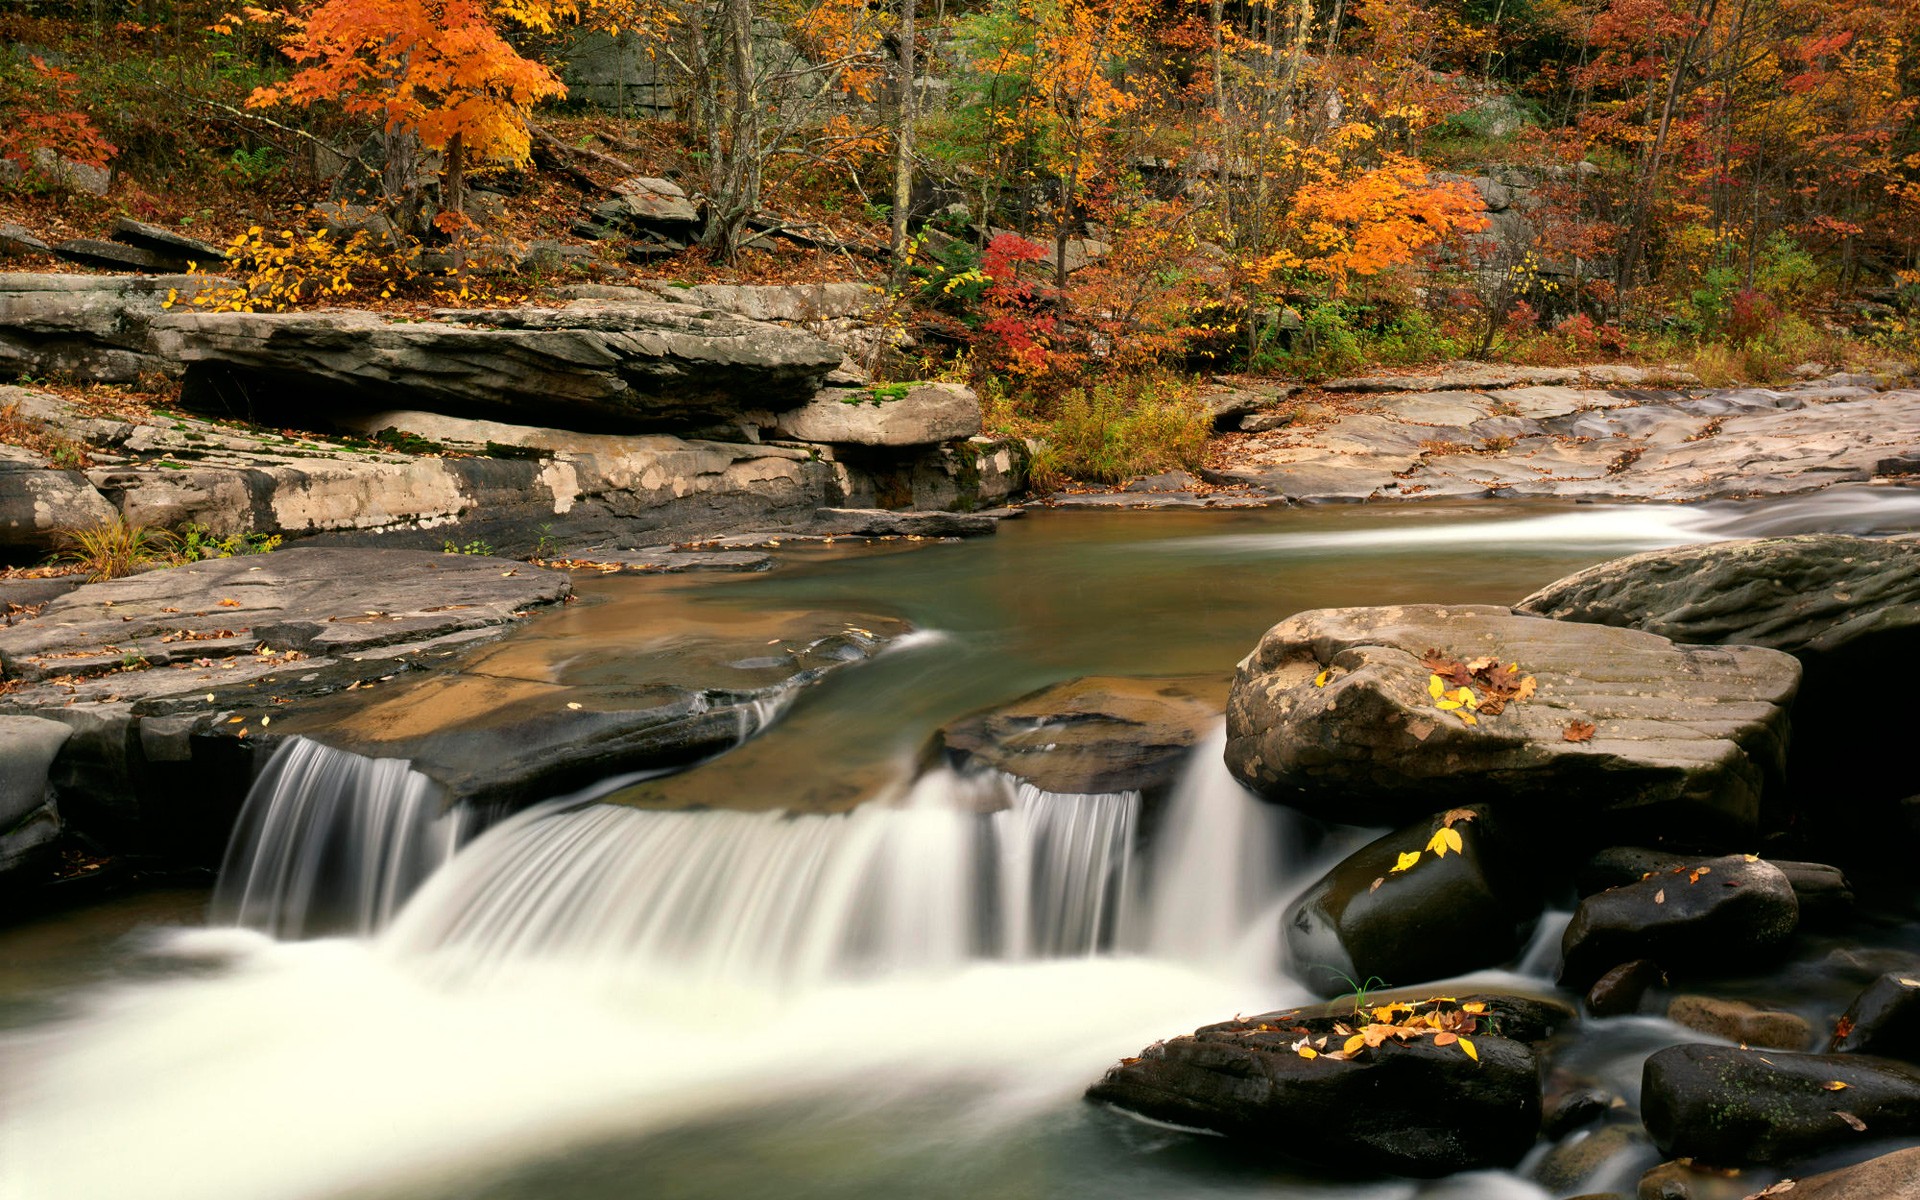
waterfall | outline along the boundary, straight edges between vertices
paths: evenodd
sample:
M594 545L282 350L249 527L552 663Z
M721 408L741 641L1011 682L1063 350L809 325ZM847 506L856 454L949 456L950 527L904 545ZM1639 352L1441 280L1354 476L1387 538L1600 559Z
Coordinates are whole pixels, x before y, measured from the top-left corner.
M509 961L562 960L610 973L676 974L692 980L788 985L960 964L970 959L1084 956L1112 945L1129 885L1140 799L1137 793L1056 796L997 775L967 776L941 768L922 777L900 803L869 803L848 813L824 815L719 811L649 811L610 805L551 806L521 814L479 838L421 891L390 932L386 944L397 952L455 960L465 971L482 972Z
M420 883L451 857L461 838L462 811L444 812L441 788L402 759L372 759L297 737L282 744L249 792L226 853L212 904L212 920L259 929L287 939L336 932L371 933L383 927Z

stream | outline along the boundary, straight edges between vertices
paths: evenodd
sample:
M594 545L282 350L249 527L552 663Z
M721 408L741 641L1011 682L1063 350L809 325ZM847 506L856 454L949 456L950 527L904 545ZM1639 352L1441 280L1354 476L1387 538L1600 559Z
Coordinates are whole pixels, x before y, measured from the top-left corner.
M1601 1160L1572 1192L1538 1183L1536 1165L1427 1183L1312 1174L1084 1103L1080 1094L1113 1060L1197 1025L1313 999L1280 962L1277 914L1296 891L1376 831L1320 826L1252 798L1221 764L1222 729L1195 752L1163 810L1146 812L1137 793L1063 796L926 762L928 737L949 720L1055 682L1089 674L1182 676L1224 696L1233 665L1275 621L1311 607L1405 602L1509 603L1576 568L1639 550L1736 536L1920 531L1920 489L1854 488L1756 504L1343 506L1223 512L1035 512L967 543L790 544L767 574L582 578L581 600L512 635L527 654L563 664L626 632L792 609L899 617L915 629L878 657L805 690L762 736L679 774L619 777L493 823L438 811L415 773L295 740L257 785L216 893L152 892L0 929L0 1197L22 1200L511 1200L967 1197L1525 1198L1626 1188L1656 1160L1637 1150ZM1845 946L1810 936L1769 987L1812 1021L1828 1023L1858 987L1831 968L1836 956L1920 952L1920 924L1898 899ZM1650 1017L1590 1022L1565 1063L1632 1099L1646 1053L1697 1036ZM317 885L354 895L358 934L295 941L304 896ZM1551 915L1522 961L1477 981L1550 990L1562 914ZM324 863L306 851L318 829L338 830L351 848Z

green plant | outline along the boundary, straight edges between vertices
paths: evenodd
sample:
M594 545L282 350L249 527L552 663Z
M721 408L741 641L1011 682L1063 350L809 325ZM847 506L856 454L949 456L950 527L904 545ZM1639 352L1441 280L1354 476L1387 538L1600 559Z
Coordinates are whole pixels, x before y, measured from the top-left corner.
M188 562L268 553L278 548L283 542L283 537L258 532L236 533L223 536L214 534L205 526L193 523L188 523L181 526L175 535L177 558Z
M1353 1015L1358 1018L1367 1007L1368 997L1374 992L1388 986L1385 980L1375 975L1370 975L1363 981L1358 981L1332 967L1323 966L1319 969L1327 971L1348 985L1348 989L1353 1001Z
M477 556L490 556L494 553L494 549L489 543L478 539L472 540L462 546L450 539L443 542L443 552L449 554L457 554Z
M1029 471L1034 488L1051 491L1073 480L1117 482L1136 475L1177 468L1198 468L1212 427L1212 414L1165 376L1137 376L1106 381L1071 391L1042 407L1034 416L1020 416L1021 403L1010 399L1004 384L989 389L985 407L1001 430L1039 438Z
M56 561L75 565L86 571L89 582L100 582L175 562L179 539L167 531L137 524L129 524L118 516L102 524L68 532L65 537L66 547L56 557Z
M552 534L552 524L541 524L537 530L537 537L532 552L532 556L538 558L550 557L560 549L559 544Z

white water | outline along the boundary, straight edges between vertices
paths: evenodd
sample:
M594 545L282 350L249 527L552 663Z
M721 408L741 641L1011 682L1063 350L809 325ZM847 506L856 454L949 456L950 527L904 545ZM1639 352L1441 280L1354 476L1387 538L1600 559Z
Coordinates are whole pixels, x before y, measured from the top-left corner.
M290 938L343 930L366 934L383 927L419 883L451 857L462 836L461 810L444 811L443 791L404 760L367 758L295 737L277 751L250 793L233 833L212 905L212 919Z
M1248 853L1267 811L1229 779L1212 742L1193 761L1152 848L1137 848L1138 795L1055 796L1003 780L930 772L901 800L839 816L659 813L571 801L522 814L476 838L426 883L380 936L284 943L241 928L172 933L154 942L154 961L215 963L215 971L99 992L79 1019L9 1045L0 1146L0 1196L56 1200L100 1195L101 1180L139 1180L144 1199L324 1197L371 1185L406 1196L410 1184L616 1133L621 1136L814 1094L869 1107L939 1096L983 1143L1041 1110L1066 1107L1107 1064L1176 1028L1304 998L1274 975L1271 928L1252 968L1243 947L1283 886L1272 858ZM304 810L283 770L269 788L277 804ZM1099 953L1119 938L1143 939L1156 955ZM365 790L369 811L389 812L395 799ZM265 928L288 928L285 915L255 908ZM411 781L381 769L396 795L411 795ZM1155 887L1140 884L1149 862L1167 865Z

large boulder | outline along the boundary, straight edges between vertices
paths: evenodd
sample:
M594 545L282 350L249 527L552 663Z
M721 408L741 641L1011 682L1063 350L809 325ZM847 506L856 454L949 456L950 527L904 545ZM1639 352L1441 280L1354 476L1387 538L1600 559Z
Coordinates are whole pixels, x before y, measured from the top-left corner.
M1705 859L1584 898L1563 934L1560 982L1570 988L1585 989L1618 963L1650 958L1672 975L1743 965L1779 951L1798 928L1798 904L1789 880L1775 867L1749 855Z
M1862 1053L1920 1063L1920 979L1913 973L1895 971L1884 974L1867 986L1856 998L1836 1025L1828 1046L1829 1053Z
M982 431L980 404L970 388L952 383L920 383L900 388L829 389L802 406L778 415L774 429L775 436L801 441L864 447L905 447L934 445L973 437Z
M1827 864L1769 858L1768 862L1786 876L1798 901L1801 926L1818 925L1838 926L1851 917L1856 902L1850 881L1841 869ZM1582 897L1638 881L1650 875L1671 872L1677 867L1690 866L1697 857L1649 847L1620 846L1607 848L1593 855L1575 874L1575 888Z
M1339 1055L1352 1031L1385 1011L1297 1010L1236 1019L1154 1044L1110 1069L1088 1092L1089 1097L1158 1121L1220 1133L1257 1151L1343 1168L1425 1177L1516 1163L1538 1139L1541 1105L1538 1061L1528 1042L1547 1035L1539 1005L1502 997L1467 996L1458 1003L1481 1010L1463 1023L1476 1058L1457 1041L1428 1036L1387 1037L1345 1059ZM1465 1015L1464 1007L1419 1005L1380 1018L1409 1024L1413 1014L1439 1010Z
M1785 1162L1865 1141L1920 1135L1920 1069L1905 1063L1865 1056L1792 1054L1719 1045L1688 1044L1664 1049L1648 1057L1643 1070L1641 1105L1645 1127L1664 1153L1722 1167Z
M1592 845L1631 836L1713 844L1751 836L1761 813L1761 797L1779 776L1799 666L1789 655L1755 647L1685 647L1641 631L1552 621L1491 606L1410 605L1309 611L1275 625L1238 667L1228 707L1227 764L1237 777L1264 796L1321 817L1346 822L1402 821L1493 796L1570 844ZM1531 695L1473 713L1433 694L1435 674L1426 657L1434 649L1456 664L1487 657L1537 681Z
M460 415L617 432L701 428L733 421L749 410L783 410L809 401L842 358L841 351L814 337L775 326L658 301L574 301L562 307L440 311L429 321L402 321L366 311L281 313L171 312L153 324L155 347L188 367L185 402L203 409L271 420L299 416L306 406L324 402L326 408L415 408Z
M1836 772L1844 772L1846 793L1891 801L1920 789L1920 772L1908 754L1904 715L1898 706L1861 702L1861 681L1920 673L1920 544L1826 534L1717 543L1653 551L1600 564L1549 585L1519 602L1518 610L1559 619L1646 630L1680 643L1763 646L1793 654L1803 664L1803 685L1793 715L1794 732L1789 779L1801 792L1817 792L1821 806L1831 804Z
M1854 1165L1796 1180L1791 1190L1792 1200L1906 1200L1920 1195L1920 1146L1885 1154Z
M62 828L50 775L55 758L72 734L71 728L58 722L30 716L0 716L0 881L31 864L50 847Z
M1192 749L1219 717L1217 694L1205 695L1193 681L1118 677L1087 677L1045 687L1002 706L948 724L938 735L939 746L957 767L998 769L1046 791L1063 794L1093 794L1129 791L1160 793L1171 787Z
M47 469L9 457L0 457L0 551L23 550L42 552L59 548L66 534L107 524L117 515L113 506L77 471Z
M1508 961L1523 948L1542 907L1533 868L1523 847L1502 836L1497 820L1480 807L1424 820L1375 840L1333 867L1290 905L1281 923L1295 972L1323 995L1336 995L1376 979L1398 986L1456 975ZM1440 855L1431 848L1443 827L1459 837L1460 849Z
M177 375L180 366L154 347L149 327L166 313L170 294L189 299L201 290L233 282L218 276L109 276L20 272L0 274L0 378L18 375L59 376L94 382L134 383L143 375Z

